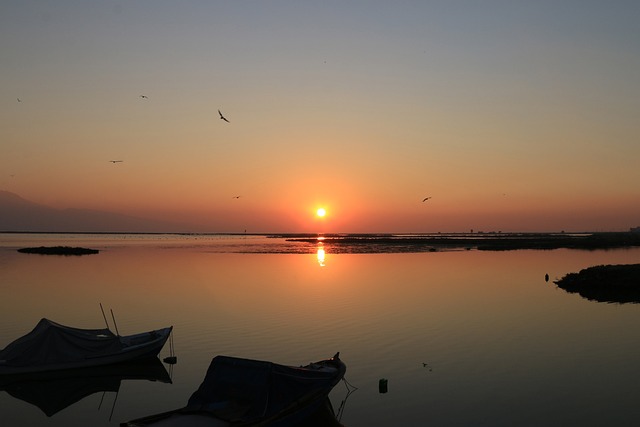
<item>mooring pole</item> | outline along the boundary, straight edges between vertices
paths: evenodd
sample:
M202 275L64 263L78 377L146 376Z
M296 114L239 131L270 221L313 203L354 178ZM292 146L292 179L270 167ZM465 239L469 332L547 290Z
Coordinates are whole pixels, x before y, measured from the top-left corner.
M110 329L107 321L106 316L105 314L101 303L100 304L99 302L100 306L103 316L104 320L108 330L109 329Z
M111 313L113 321L116 331L116 332L119 337L119 332L117 326L117 325L114 314L113 315L113 310L111 309L110 308L111 312Z

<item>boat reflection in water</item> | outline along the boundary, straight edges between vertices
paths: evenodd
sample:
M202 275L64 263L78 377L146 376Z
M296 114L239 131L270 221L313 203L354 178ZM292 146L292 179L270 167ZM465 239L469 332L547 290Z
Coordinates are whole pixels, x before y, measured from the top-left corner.
M118 393L122 380L142 380L172 383L171 377L160 360L156 357L144 360L96 367L6 376L0 378L0 390L5 391L11 396L37 406L43 413L50 417L90 395L100 392L113 392Z
M312 413L307 417L299 422L291 425L293 427L345 427L340 422L328 396L325 400L314 413Z

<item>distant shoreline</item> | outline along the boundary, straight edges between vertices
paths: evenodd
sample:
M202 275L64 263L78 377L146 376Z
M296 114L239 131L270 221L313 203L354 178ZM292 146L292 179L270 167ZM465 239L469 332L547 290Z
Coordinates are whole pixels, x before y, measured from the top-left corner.
M318 237L310 238L289 238L290 241L306 242L316 244L320 241L326 246L355 245L362 245L395 246L415 249L420 248L433 251L440 249L472 249L488 251L501 251L526 249L547 250L564 248L589 250L634 247L640 246L640 233L634 232L608 232L604 233L559 234L553 233L518 233L470 234L434 236L379 236L373 237L365 235L357 236L342 236L338 237L324 236L321 241Z
M307 243L314 246L320 244L336 253L345 252L357 253L394 252L433 252L445 250L505 251L529 249L534 250L572 249L587 250L610 249L640 247L640 232L633 231L622 232L540 233L533 232L517 233L478 232L472 233L337 233L227 233L124 232L21 232L11 231L0 234L25 235L47 234L54 235L143 236L160 236L211 237L247 237L251 236L272 239L283 239L289 242Z

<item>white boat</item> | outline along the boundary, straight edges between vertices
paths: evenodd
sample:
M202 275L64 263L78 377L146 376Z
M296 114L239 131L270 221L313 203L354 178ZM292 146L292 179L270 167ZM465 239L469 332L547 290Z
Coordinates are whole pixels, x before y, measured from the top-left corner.
M43 318L32 331L6 346L0 353L0 376L33 373L100 366L148 358L156 357L170 336L172 327L125 336L116 335L108 329L82 329L65 326Z

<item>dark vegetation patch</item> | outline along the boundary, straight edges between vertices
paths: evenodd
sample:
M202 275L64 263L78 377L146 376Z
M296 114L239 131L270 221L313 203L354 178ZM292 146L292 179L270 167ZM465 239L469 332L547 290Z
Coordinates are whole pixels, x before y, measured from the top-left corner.
M556 282L557 286L571 293L577 293L583 297L590 300L602 302L627 303L640 303L640 264L630 264L626 265L603 265L591 267L584 269L577 273L569 273Z
M379 252L420 252L457 249L473 249L489 251L501 251L526 249L541 250L548 250L564 248L589 250L623 248L640 246L640 232L610 232L608 233L568 234L562 233L479 233L463 235L423 236L363 235L350 235L346 236L332 235L324 235L322 241L323 245L330 248L335 253L340 253L340 247L350 247L349 251L354 253L365 252ZM306 242L314 245L319 243L318 236L282 236L291 241Z
M609 249L640 246L640 233L630 232L611 232L609 233L597 233L581 235L561 234L541 234L513 235L512 237L487 239L485 242L478 242L478 250L484 250L543 249L557 249L561 248L593 250L602 249Z
M42 246L40 247L36 247L24 248L18 249L18 252L25 253L33 254L54 255L82 255L95 254L99 253L99 250L79 247L60 246L50 247L46 247Z

